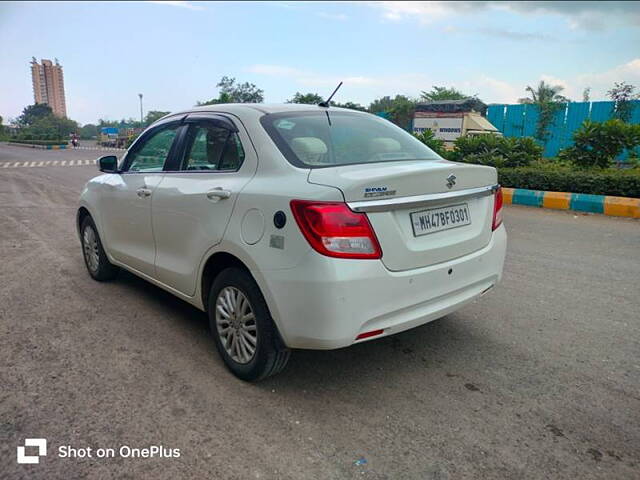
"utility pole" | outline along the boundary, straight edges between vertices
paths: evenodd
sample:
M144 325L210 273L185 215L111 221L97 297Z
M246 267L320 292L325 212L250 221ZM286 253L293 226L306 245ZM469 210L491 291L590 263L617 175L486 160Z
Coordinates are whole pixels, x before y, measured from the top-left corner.
M140 104L140 115L141 129L143 126L143 107L142 103L143 95L144 94L140 93L137 95L139 96Z

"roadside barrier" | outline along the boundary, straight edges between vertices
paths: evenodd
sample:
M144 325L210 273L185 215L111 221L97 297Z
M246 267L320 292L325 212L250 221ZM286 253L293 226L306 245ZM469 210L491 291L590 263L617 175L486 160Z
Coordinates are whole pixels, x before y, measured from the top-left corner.
M611 216L618 216L634 218L640 218L640 199L634 198L621 197L563 192L555 192L508 188L502 188L504 203L509 204L523 205L543 208L569 210L603 214Z

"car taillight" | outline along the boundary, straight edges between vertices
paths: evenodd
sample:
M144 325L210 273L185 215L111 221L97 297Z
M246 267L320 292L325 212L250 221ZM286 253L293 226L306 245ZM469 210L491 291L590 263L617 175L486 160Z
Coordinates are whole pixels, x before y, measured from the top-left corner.
M294 217L301 231L309 243L318 252L329 257L363 259L379 259L382 255L381 249L374 232L365 213L355 213L344 203L292 200L290 204Z
M500 186L494 196L493 220L492 223L492 231L495 231L502 223L502 215L503 199L502 190Z

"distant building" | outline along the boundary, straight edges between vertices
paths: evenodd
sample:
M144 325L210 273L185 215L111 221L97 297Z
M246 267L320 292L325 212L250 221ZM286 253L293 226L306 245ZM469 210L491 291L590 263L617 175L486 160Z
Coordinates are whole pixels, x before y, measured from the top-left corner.
M414 133L421 133L427 130L431 130L435 138L444 141L444 145L447 150L453 150L455 141L461 136L472 136L484 134L503 135L484 117L488 106L474 96L459 100L450 100L430 101L417 104L415 109L412 128Z
M45 104L49 105L56 116L62 117L66 117L66 105L63 74L62 67L55 58L55 64L50 60L43 58L40 65L34 57L32 57L31 67L32 73L32 80L35 104Z

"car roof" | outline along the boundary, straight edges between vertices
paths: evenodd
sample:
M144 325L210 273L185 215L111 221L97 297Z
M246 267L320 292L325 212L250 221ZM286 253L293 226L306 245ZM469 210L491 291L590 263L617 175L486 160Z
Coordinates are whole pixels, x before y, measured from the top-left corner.
M327 108L316 105L287 103L279 104L247 103L234 103L230 104L218 104L199 106L180 112L173 113L172 115L211 111L234 114L241 114L250 111L255 111L267 114L306 111L342 111L360 113L355 110L336 107Z

